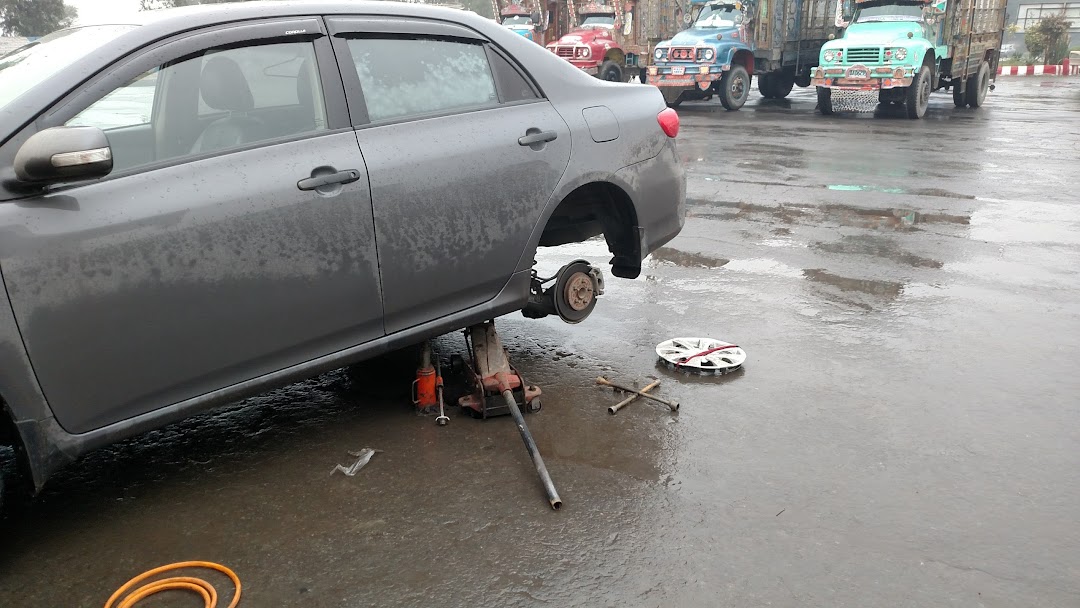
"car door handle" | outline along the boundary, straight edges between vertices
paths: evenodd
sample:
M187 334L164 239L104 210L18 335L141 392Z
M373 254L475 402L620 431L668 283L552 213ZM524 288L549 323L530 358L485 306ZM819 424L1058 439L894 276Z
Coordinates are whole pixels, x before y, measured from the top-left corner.
M337 184L348 184L359 180L362 174L357 170L346 170L331 174L314 176L309 178L302 179L297 182L297 187L303 191L311 191L325 186Z
M557 137L557 132L553 131L538 131L540 132L530 133L518 138L519 145L523 146L527 146L554 141Z

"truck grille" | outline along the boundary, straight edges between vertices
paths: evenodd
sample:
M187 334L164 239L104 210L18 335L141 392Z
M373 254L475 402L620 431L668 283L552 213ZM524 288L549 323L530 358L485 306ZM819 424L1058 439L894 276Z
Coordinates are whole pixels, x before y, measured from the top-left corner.
M849 48L845 50L843 60L845 64L862 63L862 62L877 63L881 62L882 49L879 47L864 47L862 48Z
M575 51L575 47L571 46L556 46L556 52L557 56L564 58L573 58Z
M667 59L673 61L694 61L696 58L696 49L692 47L671 47L668 53Z

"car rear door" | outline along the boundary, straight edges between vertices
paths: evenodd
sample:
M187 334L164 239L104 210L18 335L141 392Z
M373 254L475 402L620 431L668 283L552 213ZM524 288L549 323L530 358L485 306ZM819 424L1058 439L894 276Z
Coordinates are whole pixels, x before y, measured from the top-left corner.
M72 124L99 126L109 137L116 164L112 175L0 205L0 265L32 365L58 422L71 433L85 432L165 406L179 403L382 336L382 310L371 206L365 166L349 120L339 72L320 17L233 25L179 37L121 60L38 118L38 128Z
M441 21L341 17L327 19L339 61L359 144L369 167L387 333L392 333L493 299L511 277L533 229L566 168L570 154L570 134L567 125L515 61L471 29Z

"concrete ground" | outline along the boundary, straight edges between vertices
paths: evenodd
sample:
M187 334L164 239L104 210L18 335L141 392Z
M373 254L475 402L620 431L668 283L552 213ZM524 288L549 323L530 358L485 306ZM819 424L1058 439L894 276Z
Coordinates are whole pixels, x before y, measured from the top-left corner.
M498 323L518 366L544 390L544 410L528 419L566 506L550 511L511 420L471 421L454 409L448 428L412 414L406 391L412 363L376 363L354 381L338 371L92 454L57 478L26 514L0 529L0 606L99 606L128 577L163 563L192 559L215 560L233 567L244 582L244 606L569 606L1080 607L1080 203L1080 79L1002 78L982 110L954 110L949 95L936 93L925 121L901 119L896 114L821 117L809 90L772 102L754 96L742 112L724 112L716 102L683 105L679 148L689 170L687 226L679 237L648 260L639 280L610 279L593 317L578 326L511 315ZM750 356L744 370L718 379L678 376L657 366L653 345L675 336L712 336L743 345ZM661 406L637 401L614 417L604 409L618 398L593 384L599 373L627 381L662 378L658 393L684 404L675 416ZM541 266L550 270L578 256L606 262L601 241L544 252ZM364 446L383 450L355 477L329 476L333 466ZM191 607L193 598L176 595L146 605ZM445 354L464 350L459 334L439 341Z

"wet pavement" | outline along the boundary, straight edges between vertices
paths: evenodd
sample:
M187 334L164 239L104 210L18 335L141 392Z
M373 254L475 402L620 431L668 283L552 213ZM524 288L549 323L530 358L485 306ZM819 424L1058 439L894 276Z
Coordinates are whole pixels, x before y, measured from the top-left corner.
M648 259L638 280L612 279L593 316L578 326L511 315L498 324L522 373L544 388L544 411L527 418L566 505L551 512L510 419L475 421L453 410L448 428L412 414L407 393L413 362L375 362L354 375L334 372L98 452L62 473L26 514L4 523L0 571L0 606L99 606L126 578L162 563L199 558L229 564L244 581L244 606L1080 606L1080 298L1080 214L1076 182L1080 166L1080 80L1053 78L1002 78L985 108L956 111L948 94L936 94L923 122L884 115L818 116L808 90L771 103L755 95L741 113L726 113L714 102L683 105L679 149L688 166L688 219L682 235ZM701 335L737 342L750 355L744 370L719 378L687 377L657 367L653 345L672 337ZM613 417L605 409L618 398L593 384L599 373L626 381L662 378L659 394L684 404L675 416L660 405L637 401ZM544 251L542 271L578 257L607 261L601 241ZM383 450L353 479L329 471L364 446ZM444 355L465 349L459 334L440 339ZM146 605L191 606L192 598L177 595Z

